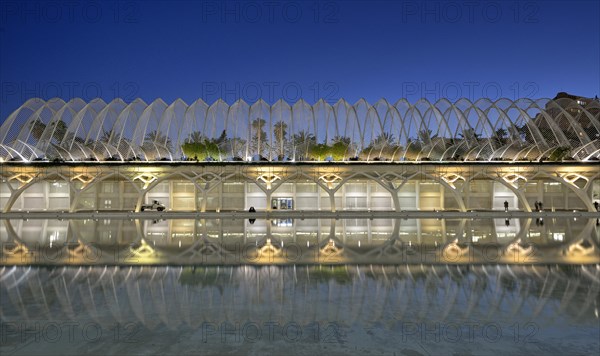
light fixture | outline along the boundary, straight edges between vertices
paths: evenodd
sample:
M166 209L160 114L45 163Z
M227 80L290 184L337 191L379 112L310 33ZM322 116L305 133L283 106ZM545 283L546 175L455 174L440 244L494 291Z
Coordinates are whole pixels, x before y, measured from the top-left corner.
M15 179L22 183L22 184L26 184L32 181L34 177L28 174L22 173L21 174L17 174L9 178L9 181Z
M325 174L319 177L320 180L324 181L327 185L328 189L333 189L333 183L342 179L339 175L332 173L328 173L330 174Z
M266 188L269 190L271 189L272 185L273 182L279 179L281 179L278 175L274 174L262 174L256 178L258 179L256 180L261 180L266 184Z
M157 177L150 173L142 173L133 178L133 180L139 180L143 182L144 184L142 189L147 189L150 184L156 180L157 180Z
M503 180L511 185L516 188L518 188L517 184L514 183L521 179L527 182L527 178L522 175L515 173L510 173L503 176L502 175Z
M78 180L85 186L86 186L91 182L93 181L95 177L89 175L84 173L81 173L71 178L71 181Z
M465 180L466 179L462 176L454 173L450 173L450 174L443 175L441 178L449 185L454 189L456 189L455 185L454 184L457 180L462 179L464 182Z
M562 178L568 183L578 188L579 188L575 183L577 180L582 179L586 181L586 184L590 180L586 177L578 173L567 173L563 175L562 174Z

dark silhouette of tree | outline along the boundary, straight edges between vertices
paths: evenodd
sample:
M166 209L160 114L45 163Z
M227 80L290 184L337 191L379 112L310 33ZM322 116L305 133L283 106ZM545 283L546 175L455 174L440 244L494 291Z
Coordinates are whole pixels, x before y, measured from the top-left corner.
M52 134L52 140L56 143L60 143L65 136L67 132L68 128L67 124L64 121L61 120L54 122L51 123L51 127L53 127Z
M204 141L206 139L204 135L199 131L194 131L190 133L190 135L183 141L186 143L200 143Z
M266 134L264 130L264 127L266 123L265 119L257 118L251 123L251 138L252 136L251 150L257 154L262 156L262 151L264 148L266 141Z
M152 142L158 145L161 145L165 147L170 151L172 151L172 146L171 139L165 135L161 133L156 130L154 130L147 133L144 140L148 142Z
M309 153L309 149L316 144L316 137L311 133L307 132L303 130L292 136L292 140L295 150L296 155L296 159L301 160L307 158L307 154Z
M285 156L285 149L284 144L287 134L287 125L284 121L279 121L275 123L274 128L274 133L276 142L279 150L278 154L281 158Z
M394 137L393 133L383 132L374 139L370 146L372 148L376 148L380 149L381 148L389 145L393 142L394 138Z
M462 131L464 132L457 134L463 139L469 141L479 141L480 137L480 134L477 134L473 128L469 128L464 130Z
M220 145L226 143L228 139L227 136L226 130L223 130L218 138L214 139L213 142L218 145Z
M498 128L495 132L492 138L493 142L500 146L506 144L507 142L508 131L506 129L502 128Z
M536 142L535 141L531 132L528 126L525 123L521 126L517 126L517 130L519 134L521 139L528 143L532 144Z
M348 146L351 144L351 140L349 137L345 136L336 135L332 140L333 144L340 143L342 143Z
M31 133L35 139L39 141L42 137L43 133L46 128L46 124L45 124L38 118L37 118L29 124L31 128Z
M419 131L418 134L419 141L425 144L427 144L431 142L431 140L435 139L438 135L437 134L433 135L432 134L432 130L428 129L423 129Z

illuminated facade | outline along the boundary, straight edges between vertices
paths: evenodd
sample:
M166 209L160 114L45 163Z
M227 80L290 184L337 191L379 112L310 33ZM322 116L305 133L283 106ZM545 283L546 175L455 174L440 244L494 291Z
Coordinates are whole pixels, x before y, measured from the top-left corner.
M224 211L247 210L250 206L260 210L385 210L389 211L442 209L459 211L501 209L505 200L511 208L532 211L536 201L542 201L546 209L573 209L595 211L594 201L600 200L600 122L600 102L559 96L553 100L479 100L473 103L463 98L454 103L444 100L431 103L423 99L413 104L401 99L393 105L383 99L371 105L362 99L353 105L341 100L333 106L321 100L312 106L301 100L291 105L281 101L269 106L263 100L250 105L240 100L231 106L220 100L211 105L199 100L190 105L178 100L169 105L159 99L148 105L139 99L127 104L118 98L108 104L99 99L86 103L79 99L68 101L30 99L0 126L0 156L1 160L0 207L3 212L56 210L61 211L112 210L139 211L142 204L155 199L165 204L168 210L191 211Z

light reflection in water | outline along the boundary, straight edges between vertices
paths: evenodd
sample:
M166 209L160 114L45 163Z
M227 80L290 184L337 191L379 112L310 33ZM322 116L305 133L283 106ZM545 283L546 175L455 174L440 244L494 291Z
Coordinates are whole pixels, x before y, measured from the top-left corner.
M219 326L228 323L234 328L245 323L286 325L292 322L305 326L310 324L325 325L334 324L339 330L339 344L362 342L363 347L376 347L381 338L391 337L386 344L390 348L413 346L410 339L404 339L407 327L425 323L431 328L447 325L491 325L502 328L506 334L500 343L466 343L466 347L480 353L501 346L507 350L532 346L526 342L543 343L545 348L529 350L534 353L553 348L558 351L564 341L571 353L585 353L586 347L598 347L599 318L600 266L448 266L378 266L295 266L168 267L64 267L48 268L5 266L0 269L1 319L3 324L19 323L24 324L42 320L83 325L92 322L108 331L116 325L135 325L144 344L151 342L153 337L194 339L199 345L205 325ZM529 331L520 335L524 340L516 340L508 329L526 325ZM448 344L440 341L428 343L421 339L420 343L431 351ZM557 339L555 331L570 329L569 340ZM19 344L19 340L9 334L6 345ZM207 348L232 346L217 343L202 344Z
M600 262L599 229L594 220L579 220L551 218L542 225L533 223L531 219L515 219L509 227L504 224L504 220L450 219L319 219L296 220L282 225L259 219L253 225L244 220L193 220L187 219L157 220L28 220L2 220L0 227L2 234L2 264L184 264L230 265L235 264L279 264L416 263L546 263L587 264Z

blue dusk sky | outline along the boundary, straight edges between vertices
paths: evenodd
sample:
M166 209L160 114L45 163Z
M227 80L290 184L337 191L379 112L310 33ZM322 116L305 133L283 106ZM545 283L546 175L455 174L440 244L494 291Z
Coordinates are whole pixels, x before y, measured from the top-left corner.
M332 103L341 98L354 102L362 97L371 103L383 97L393 102L402 97L412 100L466 97L473 100L483 97L536 98L553 97L559 90L584 96L600 95L600 1L312 1L92 1L61 1L43 2L3 0L0 5L0 116L2 121L21 104L31 97L72 99L78 97L88 100L99 96L108 101L120 96L127 101L139 97L148 103L161 96L168 104L179 97L189 103L200 97L209 103L221 98L231 103L240 98L252 103L261 97L270 104L281 98L291 103L302 97L310 103L322 98Z

